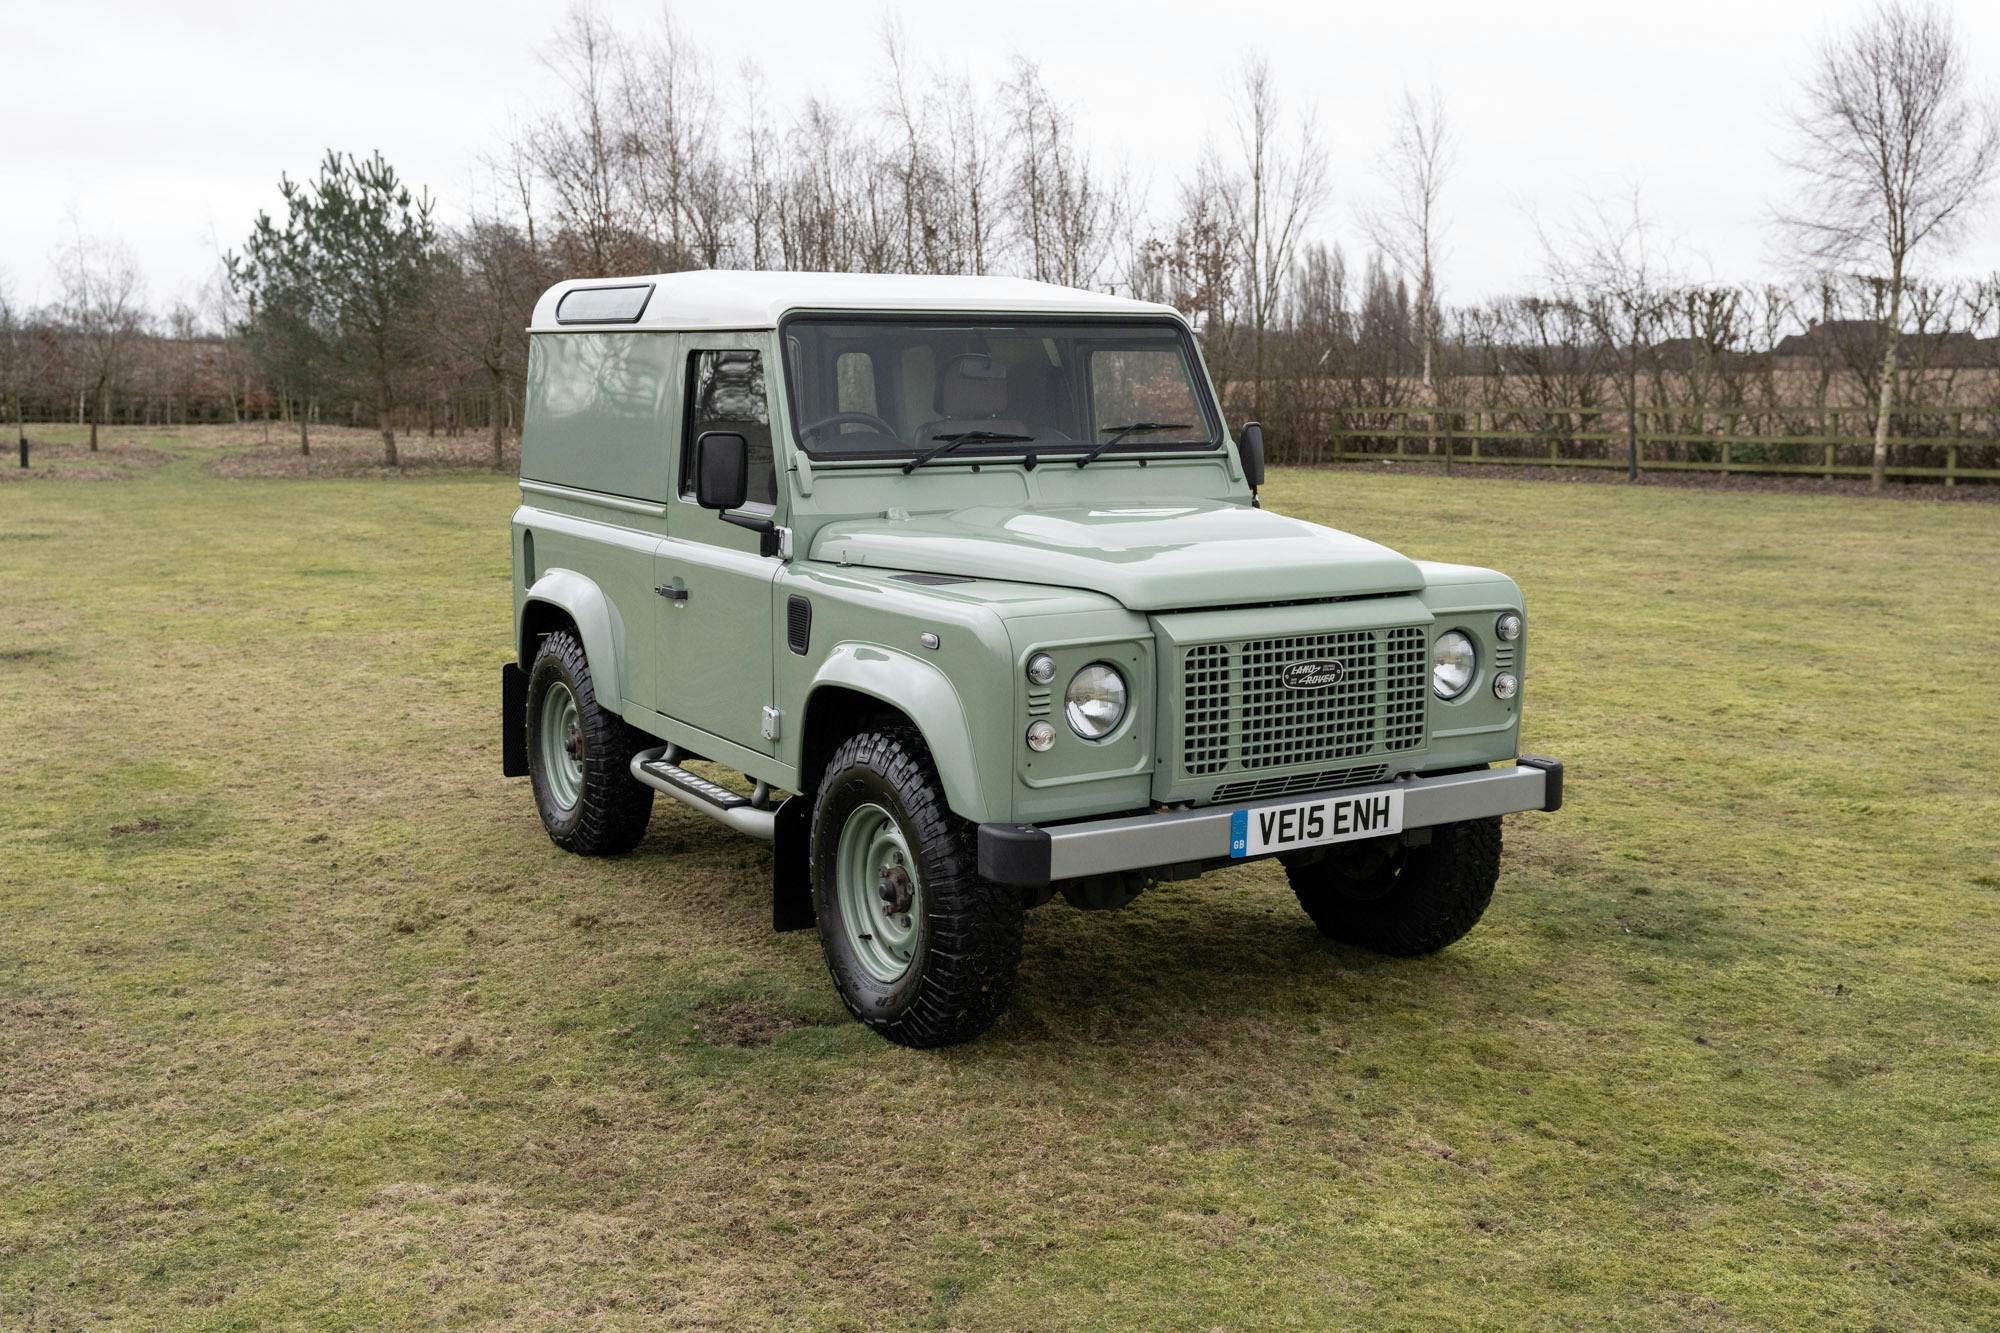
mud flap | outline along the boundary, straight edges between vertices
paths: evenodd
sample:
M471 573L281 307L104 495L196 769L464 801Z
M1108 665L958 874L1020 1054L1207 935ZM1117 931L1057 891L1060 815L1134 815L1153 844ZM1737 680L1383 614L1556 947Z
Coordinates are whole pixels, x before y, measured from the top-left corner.
M796 794L787 798L775 812L772 860L772 917L774 930L780 932L813 928L816 922L811 886L810 859L811 797Z
M503 664L502 699L502 750L503 776L512 777L529 775L526 736L526 709L529 674L515 662Z

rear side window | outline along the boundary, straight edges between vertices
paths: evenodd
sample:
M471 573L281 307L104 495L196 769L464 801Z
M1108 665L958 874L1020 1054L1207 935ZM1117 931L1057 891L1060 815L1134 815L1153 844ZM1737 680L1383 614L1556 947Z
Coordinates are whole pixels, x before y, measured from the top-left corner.
M682 496L693 495L693 443L708 431L727 431L743 435L749 443L749 504L776 505L776 476L764 369L760 352L748 350L693 351L689 362L686 428L681 462Z

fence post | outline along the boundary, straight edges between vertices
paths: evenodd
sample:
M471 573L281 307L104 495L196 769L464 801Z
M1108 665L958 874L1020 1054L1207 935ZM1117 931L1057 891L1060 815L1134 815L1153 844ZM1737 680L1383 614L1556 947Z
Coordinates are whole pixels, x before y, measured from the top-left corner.
M1726 437L1721 442L1720 460L1722 472L1726 473L1732 470L1731 458L1732 448L1732 440Z
M1823 447L1823 466L1825 470L1823 476L1825 480L1831 481L1834 477L1833 468L1835 464L1836 446L1831 443L1826 443Z
M1958 480L1956 475L1959 452L1959 442L1962 436L1962 411L1954 411L1952 415L1952 429L1950 441L1947 447L1947 458L1945 482L1946 487L1956 487Z

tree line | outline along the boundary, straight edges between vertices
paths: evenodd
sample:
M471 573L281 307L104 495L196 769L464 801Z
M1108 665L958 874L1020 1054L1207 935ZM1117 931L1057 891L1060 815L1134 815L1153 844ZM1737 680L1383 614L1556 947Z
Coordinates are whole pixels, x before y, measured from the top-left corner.
M557 278L719 267L912 273L1008 273L1168 302L1191 316L1231 413L1263 418L1280 456L1308 457L1331 413L1373 406L1527 406L1607 410L1859 399L1876 410L1878 479L1892 429L1949 393L1995 393L1996 281L1928 277L1984 205L2000 159L2000 123L1977 89L1949 17L1922 4L1886 3L1822 47L1797 92L1788 152L1799 208L1775 220L1774 236L1796 277L1754 286L1701 281L1649 223L1641 199L1585 207L1576 223L1544 231L1544 277L1535 290L1501 300L1450 302L1446 282L1458 145L1446 97L1434 90L1404 97L1372 178L1348 191L1369 244L1357 262L1317 238L1337 202L1320 118L1253 55L1235 72L1229 117L1175 177L1165 206L1151 206L1027 57L991 86L918 57L893 22L884 27L871 102L811 98L781 114L749 66L726 75L670 20L628 31L581 5L565 17L546 54L553 102L494 145L464 223L441 224L429 193L404 182L380 154L328 153L310 180L279 179L280 208L257 219L199 305L152 316L130 256L81 230L57 261L60 297L50 309L22 312L0 295L0 388L14 407L97 422L116 412L276 417L309 452L313 422L370 423L394 466L399 428L487 429L499 467L526 377L524 326L536 295Z

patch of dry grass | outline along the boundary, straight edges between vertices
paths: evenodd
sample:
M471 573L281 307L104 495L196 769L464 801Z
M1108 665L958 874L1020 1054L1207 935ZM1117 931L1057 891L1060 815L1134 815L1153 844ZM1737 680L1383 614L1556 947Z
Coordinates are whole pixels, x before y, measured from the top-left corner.
M233 479L379 478L454 472L493 472L495 467L490 434L473 430L456 435L404 432L397 434L398 468L388 468L381 436L377 430L324 424L310 430L310 453L301 453L295 428L275 421L166 427L107 426L100 429L100 452L88 451L88 427L69 423L28 425L31 467L19 469L9 430L0 483L40 480L101 480L127 478L134 468L160 466L183 454L196 454L217 475ZM518 471L518 439L509 435L503 443L501 472Z
M932 1055L891 1048L845 1019L810 936L769 934L763 851L664 801L638 854L606 863L562 856L542 836L524 783L500 779L494 679L505 651L509 480L469 471L397 482L226 480L209 469L233 444L177 439L184 460L111 486L52 481L0 496L0 1325L262 1327L274 1324L1042 1329L1385 1326L1972 1327L2000 1308L1999 712L1981 664L2000 654L1990 583L2000 544L1985 507L1280 472L1267 501L1433 557L1494 563L1521 578L1535 623L1527 738L1570 762L1569 808L1510 821L1507 871L1485 924L1435 960L1383 961L1322 942L1268 865L1159 890L1123 913L1036 912L1014 1011L980 1044Z

